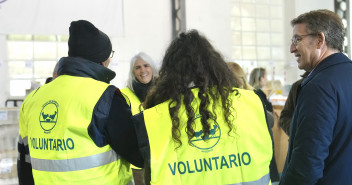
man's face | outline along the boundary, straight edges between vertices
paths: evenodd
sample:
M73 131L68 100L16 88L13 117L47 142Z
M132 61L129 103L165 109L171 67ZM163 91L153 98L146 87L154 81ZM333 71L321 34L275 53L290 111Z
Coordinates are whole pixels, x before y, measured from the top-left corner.
M292 42L290 48L290 52L294 54L298 63L298 67L299 69L303 69L306 71L311 71L317 65L319 58L319 48L317 48L318 41L317 36L316 34L310 33L307 30L305 22L300 24L297 24L293 26L293 33Z

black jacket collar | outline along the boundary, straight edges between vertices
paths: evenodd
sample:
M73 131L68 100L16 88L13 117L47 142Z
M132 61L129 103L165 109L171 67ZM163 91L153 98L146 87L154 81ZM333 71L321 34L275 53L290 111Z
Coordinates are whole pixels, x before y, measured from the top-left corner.
M116 76L116 73L100 64L78 57L64 57L60 62L58 68L58 75L66 75L84 77L92 78L96 80L108 83Z
M301 88L302 87L308 83L309 81L313 79L315 75L316 75L323 70L331 66L336 65L342 63L351 62L351 61L345 54L341 53L336 53L327 57L320 62L307 77L308 78L305 78L301 84Z

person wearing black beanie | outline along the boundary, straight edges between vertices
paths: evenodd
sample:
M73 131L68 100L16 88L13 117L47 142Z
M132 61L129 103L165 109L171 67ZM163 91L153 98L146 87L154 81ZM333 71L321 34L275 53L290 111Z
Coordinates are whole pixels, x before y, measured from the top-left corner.
M69 29L70 35L68 43L69 48L68 57L62 57L58 65L58 78L42 86L27 96L21 107L19 129L20 135L18 145L19 159L17 165L19 184L125 184L132 183L132 174L130 164L143 168L144 162L138 148L137 138L135 130L130 128L132 124L130 107L118 88L108 83L117 75L113 71L107 68L111 60L112 46L109 37L89 22L84 20L72 21ZM32 160L27 160L29 156Z
M112 46L109 37L98 29L91 23L87 21L83 20L77 21L72 21L69 30L70 36L68 42L69 51L68 52L68 56L73 57L81 57L96 63L102 63L108 59L112 51Z

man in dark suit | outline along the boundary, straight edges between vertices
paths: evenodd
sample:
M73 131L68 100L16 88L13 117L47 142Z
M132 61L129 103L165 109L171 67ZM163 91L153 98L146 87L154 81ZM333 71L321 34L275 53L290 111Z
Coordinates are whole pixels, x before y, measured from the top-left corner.
M308 76L301 84L298 90L298 97L296 106L290 126L290 136L288 153L280 185L311 185L352 184L352 178L351 174L352 168L352 118L351 114L352 106L352 61L342 53L343 47L345 30L341 20L336 13L326 10L316 10L301 15L291 21L293 28L293 35L290 50L295 56L297 60L299 68L311 72Z

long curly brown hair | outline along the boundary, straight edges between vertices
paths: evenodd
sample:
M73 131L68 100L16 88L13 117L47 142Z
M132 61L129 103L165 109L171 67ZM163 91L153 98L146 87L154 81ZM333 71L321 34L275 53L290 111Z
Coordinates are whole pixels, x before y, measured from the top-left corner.
M195 29L185 33L181 33L178 38L174 39L169 46L163 59L161 68L159 72L159 77L152 88L149 92L144 103L144 108L149 108L168 100L171 100L169 104L169 111L172 121L172 136L174 141L179 144L177 148L183 144L180 139L181 133L180 128L179 110L182 104L184 104L188 118L186 129L189 144L195 134L194 125L195 111L191 104L195 97L191 90L192 86L199 89L198 98L200 99L199 112L201 119L202 128L204 135L209 135L210 125L208 121L212 119L216 120L217 116L214 109L218 106L222 106L224 118L229 128L228 135L234 129L232 122L234 118L233 114L232 102L229 97L232 92L235 85L232 74L220 53L216 51L206 38L202 36ZM221 97L221 105L216 104ZM208 109L212 102L212 112Z

